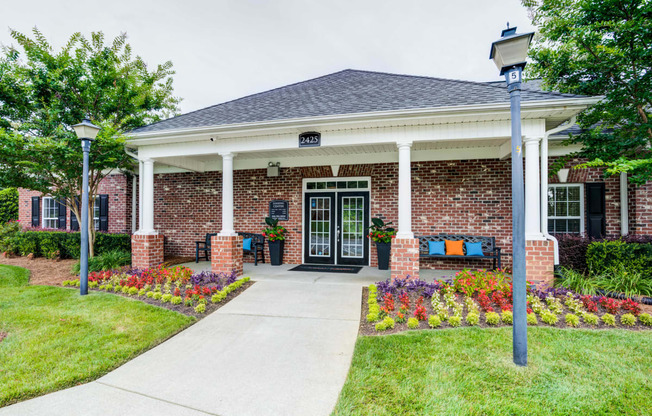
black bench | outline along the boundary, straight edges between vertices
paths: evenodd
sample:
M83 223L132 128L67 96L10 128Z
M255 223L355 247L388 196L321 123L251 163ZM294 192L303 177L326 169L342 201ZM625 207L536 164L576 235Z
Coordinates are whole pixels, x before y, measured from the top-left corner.
M265 237L261 234L250 233L244 232L238 232L238 236L239 235L243 237L243 239L252 238L251 249L247 250L243 248L243 254L250 253L254 254L254 264L257 265L258 261L258 253L260 253L262 263L265 263L264 249Z
M493 259L493 269L501 268L501 249L495 245L495 237L490 237L463 235L441 234L436 235L416 236L419 240L419 252L420 258L443 258L476 259ZM474 243L480 242L482 245L483 256L437 255L433 255L429 254L429 242L436 242L446 240L457 241L461 240L465 242ZM466 255L466 247L464 244L463 251Z
M196 247L196 264L199 260L199 255L200 251L205 253L202 255L205 257L206 261L210 261L211 241L212 237L217 235L217 233L207 233L204 241L195 241Z

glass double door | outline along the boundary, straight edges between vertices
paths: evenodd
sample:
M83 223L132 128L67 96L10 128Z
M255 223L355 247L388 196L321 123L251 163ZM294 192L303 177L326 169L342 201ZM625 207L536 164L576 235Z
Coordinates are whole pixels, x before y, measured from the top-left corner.
M370 224L369 213L369 191L359 191L357 192L311 192L305 194L304 205L305 214L304 235L304 263L355 265L369 265L369 244L366 227Z

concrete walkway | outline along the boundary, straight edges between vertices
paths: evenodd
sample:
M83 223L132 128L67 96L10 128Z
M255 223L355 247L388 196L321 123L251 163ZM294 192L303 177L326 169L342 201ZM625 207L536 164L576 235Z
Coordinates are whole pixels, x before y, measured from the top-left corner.
M0 409L0 415L206 415L328 415L332 411L348 371L357 335L360 315L361 287L375 279L338 274L311 275L303 279L298 278L304 273L287 272L279 274L270 273L268 279L261 279L234 300L186 330L96 381Z
M292 265L277 266L245 264L245 274L257 282L228 304L181 333L94 382L57 392L0 409L0 415L108 416L113 415L222 415L284 415L327 415L331 413L347 375L358 331L360 313L361 287L389 277L389 272L366 267L357 274L288 272ZM198 271L211 266L208 262L186 264ZM438 276L451 276L453 272L437 272Z

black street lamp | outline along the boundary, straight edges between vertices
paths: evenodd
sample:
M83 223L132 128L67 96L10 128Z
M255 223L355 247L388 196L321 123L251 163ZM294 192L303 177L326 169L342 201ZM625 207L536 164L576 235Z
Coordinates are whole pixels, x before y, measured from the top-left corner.
M82 195L81 218L81 226L80 237L81 241L80 258L80 294L85 296L88 292L88 268L89 236L88 212L89 202L89 155L91 143L96 137L100 129L99 127L92 124L90 120L86 118L80 123L72 126L77 136L81 141L83 153L83 172Z
M512 166L512 235L513 269L512 273L513 291L513 362L520 366L527 366L527 325L526 274L524 190L520 98L522 69L525 68L528 48L534 33L516 34L516 27L508 28L502 31L502 37L492 44L490 56L494 61L501 74L505 76L511 104L511 144Z

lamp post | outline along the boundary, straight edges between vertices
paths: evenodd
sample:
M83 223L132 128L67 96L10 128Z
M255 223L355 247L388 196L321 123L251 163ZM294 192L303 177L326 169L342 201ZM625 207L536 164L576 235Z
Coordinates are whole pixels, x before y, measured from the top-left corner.
M525 245L524 194L523 164L520 101L521 81L522 70L526 64L527 52L534 33L516 34L516 27L510 28L508 24L508 28L502 31L502 37L492 44L490 55L500 72L505 77L510 98L511 116L512 191L512 241L513 263L512 279L513 285L513 362L520 366L527 366L526 266Z
M91 123L89 119L85 118L81 123L72 126L78 138L80 139L83 152L83 171L82 194L81 219L81 228L80 235L81 239L80 260L80 295L86 295L88 292L88 264L89 242L89 226L88 222L89 192L89 154L91 143L96 137L100 128Z

